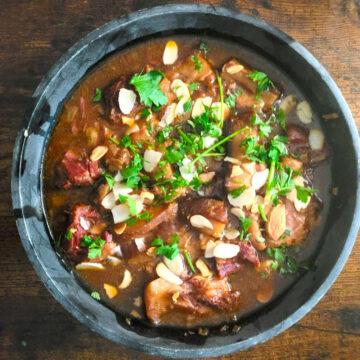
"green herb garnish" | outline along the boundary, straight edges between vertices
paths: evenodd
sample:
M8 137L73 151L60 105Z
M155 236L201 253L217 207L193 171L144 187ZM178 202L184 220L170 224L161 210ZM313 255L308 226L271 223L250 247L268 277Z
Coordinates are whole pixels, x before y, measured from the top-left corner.
M226 97L224 101L230 109L231 108L235 108L236 104L236 101L237 97L241 95L241 90L238 90L234 92L236 93L231 93Z
M82 246L88 248L88 253L87 257L90 259L94 259L101 256L102 254L102 250L106 242L105 240L98 236L94 239L90 236L88 235L84 235L82 240L80 244Z
M90 296L96 300L100 301L101 297L100 299L100 295L99 292L95 291L91 292Z
M208 45L203 41L201 41L199 45L199 48L202 53L206 59L209 50L208 47Z
M317 192L317 190L309 187L305 187L297 185L295 186L297 195L297 199L304 203L307 203L309 197L310 197Z
M144 74L137 74L133 75L130 81L130 84L133 85L139 94L140 100L145 106L150 107L159 107L167 104L167 98L160 88L159 84L164 76L162 72L157 70L153 70L149 72Z
M241 186L241 187L234 189L230 191L229 192L230 195L235 198L238 197L243 193L246 188L246 186Z
M193 83L190 83L188 87L191 92L198 90L200 85L198 84L200 83L195 82L191 82Z
M121 173L122 177L126 180L126 185L132 188L136 188L139 184L140 180L139 172L142 170L143 166L143 160L140 154L135 154L129 165L122 170Z
M259 99L262 93L265 91L269 90L270 87L275 85L273 83L265 73L258 71L253 71L248 74L248 77L257 83L256 97Z
M202 63L199 58L195 55L193 55L191 56L191 60L194 64L194 67L196 71L201 71L202 67Z
M110 190L113 188L115 181L114 177L111 174L104 172L103 171L102 175L105 179L108 185Z
M183 110L185 113L190 111L192 106L192 102L191 99L187 101L183 104Z
M171 260L172 260L179 254L179 250L178 245L179 241L178 237L174 234L172 237L172 242L168 245L169 244L164 244L164 242L160 237L156 237L151 243L151 246L153 246L157 247L156 252L157 255L165 256L166 257Z
M190 253L186 250L184 250L184 257L190 269L194 274L196 271L193 264Z
M264 138L269 136L272 130L272 128L269 123L269 121L267 122L263 121L257 114L254 114L251 119L250 122L251 120L252 125L260 127L259 128L259 132L260 138Z
M92 99L93 102L100 102L102 98L102 90L100 88L96 88L95 91L95 93Z

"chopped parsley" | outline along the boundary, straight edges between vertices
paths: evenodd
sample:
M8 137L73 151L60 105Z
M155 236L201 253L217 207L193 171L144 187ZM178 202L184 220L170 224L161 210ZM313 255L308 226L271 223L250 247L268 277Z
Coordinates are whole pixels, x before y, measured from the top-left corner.
M193 264L190 253L188 252L190 251L184 250L184 257L190 269L194 274L196 271Z
M230 108L235 108L236 104L236 98L241 95L241 90L238 90L234 92L236 93L229 93L229 94L225 99L224 101L226 105Z
M140 115L141 119L147 119L151 114L151 110L147 108L145 108L141 111Z
M173 130L173 127L169 125L168 125L158 132L156 136L156 142L159 144L163 143L168 138L170 134Z
M194 64L194 67L196 71L201 71L202 67L202 63L199 58L195 55L193 55L191 56L191 60Z
M135 154L129 165L122 170L121 171L122 178L126 180L126 185L129 187L134 188L138 187L139 184L141 179L140 180L139 172L142 170L143 166L143 160L140 154Z
M192 106L192 102L191 99L187 101L183 104L183 110L185 113L190 111Z
M266 122L261 119L257 114L254 114L250 120L253 126L258 126L259 130L259 134L261 139L269 136L272 130L272 128L268 120L267 122Z
M244 232L248 232L249 229L252 223L252 219L250 218L242 217L241 219L240 217L240 222L243 230Z
M253 71L248 74L248 77L257 83L257 84L256 96L258 100L264 91L269 90L270 87L275 85L273 83L265 73L258 71Z
M102 175L105 179L108 185L110 190L113 188L115 181L114 177L111 174L104 172L103 171Z
M73 228L71 228L67 230L64 236L66 240L71 241L73 237L74 234L77 230Z
M90 236L88 235L84 235L80 245L87 248L88 252L87 257L90 259L94 259L101 256L102 254L102 250L106 242L105 240L98 236L94 239Z
M172 146L167 147L164 156L164 160L168 162L169 164L173 164L181 162L184 158L185 157L185 153L184 150L174 147L176 146L170 145Z
M229 192L230 195L235 198L240 196L244 191L246 188L246 186L241 186L241 187L234 189Z
M100 102L102 98L102 90L100 88L96 88L95 91L95 93L92 99L93 102Z
M136 221L142 220L148 222L152 219L152 214L149 212L147 211L145 211L141 213L135 216L134 216L124 222L129 226L132 226L136 224L138 222Z
M100 295L99 292L95 291L91 292L90 296L96 300L100 301L101 297L100 299Z
M124 203L126 203L128 205L130 214L131 215L133 216L137 214L136 200L131 196L122 195L120 194L118 198L119 198L119 202L123 204Z
M172 240L170 244L165 244L163 240L159 237L154 238L152 242L151 241L151 246L153 246L157 247L156 252L157 255L165 256L167 258L171 260L173 260L179 253L178 242L179 244L179 239L177 234L173 234L171 237L171 241Z
M134 86L140 96L140 100L145 106L150 107L159 107L167 104L167 98L161 89L159 84L164 76L162 72L157 70L153 70L149 72L144 74L134 74L130 80L130 84Z
M199 83L195 82L191 82L193 83L190 83L188 87L191 92L198 90L200 86Z
M308 199L312 195L317 192L317 190L309 187L305 187L297 185L295 186L297 194L297 199L304 203L307 203Z

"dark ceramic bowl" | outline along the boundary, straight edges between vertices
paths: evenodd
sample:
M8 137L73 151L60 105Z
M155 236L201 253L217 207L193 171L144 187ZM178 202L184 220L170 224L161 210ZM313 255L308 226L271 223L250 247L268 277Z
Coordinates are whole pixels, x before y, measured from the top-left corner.
M215 356L245 349L267 340L288 328L310 311L328 290L341 271L352 249L360 222L359 201L359 136L348 107L337 86L322 65L301 45L280 31L261 21L227 9L200 5L169 5L141 11L111 22L91 33L70 49L51 70L35 91L33 108L17 138L14 151L12 174L12 189L13 205L21 240L29 258L42 281L55 298L74 316L92 330L115 342L131 348L154 354L177 358ZM283 294L263 309L240 322L241 328L238 332L218 332L212 329L207 337L195 334L190 336L178 330L159 329L136 323L130 326L107 307L92 299L63 264L54 250L45 219L42 195L42 164L47 141L65 98L82 77L105 56L136 41L153 36L187 31L191 33L212 34L236 41L259 53L284 71L308 96L319 115L336 112L339 120L325 122L321 125L328 142L334 151L331 161L332 185L338 187L339 195L331 199L328 217L321 234L321 241L316 254L317 271L305 273Z

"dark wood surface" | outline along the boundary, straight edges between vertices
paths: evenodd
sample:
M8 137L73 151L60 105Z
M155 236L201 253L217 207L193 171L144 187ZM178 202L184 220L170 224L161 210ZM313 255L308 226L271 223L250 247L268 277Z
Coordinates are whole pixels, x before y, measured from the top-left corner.
M147 6L165 3L169 1L125 0L87 0L59 1L0 0L0 226L1 230L0 265L0 359L146 359L150 357L117 346L89 331L69 315L51 296L38 279L27 259L19 239L12 214L10 195L10 167L14 140L33 91L44 75L65 50L90 31L110 20L124 14ZM319 0L315 1L269 0L238 1L224 0L207 2L241 10L245 13L262 18L272 23L305 45L328 69L341 89L360 127L360 0ZM360 245L358 241L344 270L325 298L300 322L276 338L253 349L223 359L360 359Z

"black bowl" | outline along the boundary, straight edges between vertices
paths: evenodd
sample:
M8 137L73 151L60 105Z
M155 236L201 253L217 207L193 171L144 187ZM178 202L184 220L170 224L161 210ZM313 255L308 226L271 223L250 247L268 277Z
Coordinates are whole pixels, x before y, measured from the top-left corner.
M261 21L227 9L201 5L170 5L137 12L109 23L91 33L70 49L51 70L35 91L33 108L18 135L14 150L12 174L12 189L13 205L21 240L29 258L44 284L57 300L73 315L92 330L115 342L131 348L154 354L177 358L215 356L245 349L267 340L283 331L300 319L322 298L340 273L353 247L360 220L359 158L360 148L358 133L348 107L337 86L322 65L301 45L280 31ZM159 329L135 322L131 327L111 310L91 298L61 261L54 250L45 218L42 194L42 166L46 144L64 100L72 89L91 67L107 55L136 41L153 36L184 31L212 34L234 40L261 54L279 67L307 94L318 114L337 113L340 119L321 123L328 142L334 151L331 163L333 185L339 188L338 196L331 198L329 214L321 235L321 243L316 255L317 271L306 273L297 280L296 284L262 310L241 321L240 332L223 332L211 331L207 337L196 334L190 335L180 331Z

